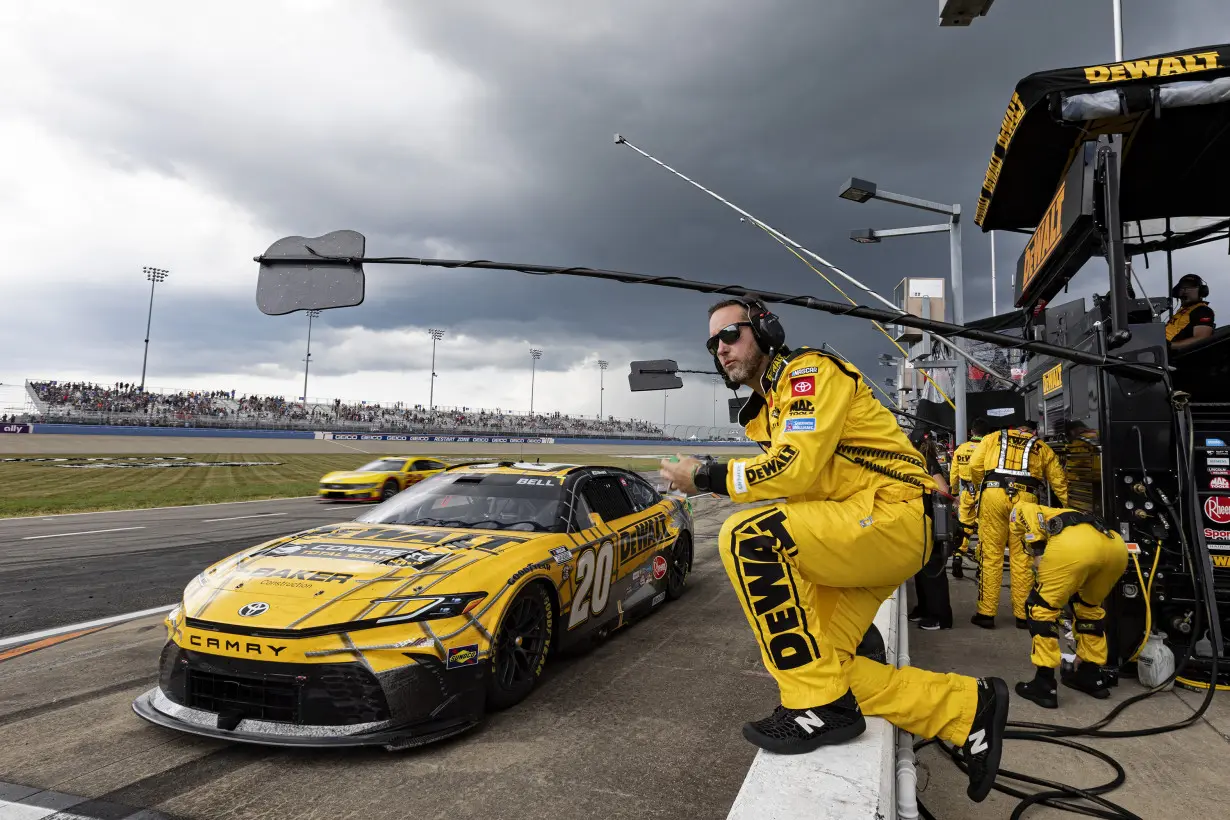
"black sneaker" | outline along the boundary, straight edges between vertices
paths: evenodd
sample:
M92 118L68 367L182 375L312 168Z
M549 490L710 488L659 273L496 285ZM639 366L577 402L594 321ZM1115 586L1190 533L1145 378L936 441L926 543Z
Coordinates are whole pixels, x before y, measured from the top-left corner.
M866 727L865 719L851 690L832 703L803 710L788 709L780 704L768 718L744 724L743 735L748 741L765 750L780 754L797 754L810 752L824 745L846 742L862 734Z
M971 623L985 629L995 629L996 627L994 617L980 614L975 614L971 619Z
M1065 686L1085 693L1097 699L1105 699L1110 697L1109 682L1098 664L1083 661L1076 666L1075 672L1065 674L1061 673L1061 680Z
M1028 625L1028 621L1024 618L1015 618L1015 624L1016 628L1024 630L1029 628Z
M976 712L969 736L962 748L962 754L966 763L969 780L967 795L973 802L982 802L993 788L1001 759L1004 730L1007 722L1010 696L1005 680L995 677L978 679L978 698Z
M1015 687L1016 693L1044 708L1053 709L1058 709L1057 690L1054 682L1036 677L1028 682L1018 682Z
M914 622L920 621L923 617L920 606L915 606L907 615L907 621Z
M929 631L935 631L943 629L952 629L952 624L943 625L940 620L932 617L922 619L919 623L919 628Z

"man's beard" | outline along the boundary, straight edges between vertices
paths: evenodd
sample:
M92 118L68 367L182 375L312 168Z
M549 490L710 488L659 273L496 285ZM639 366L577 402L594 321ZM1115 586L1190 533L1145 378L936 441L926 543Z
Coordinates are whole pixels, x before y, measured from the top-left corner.
M745 385L754 380L763 369L767 361L767 356L758 352L756 356L750 360L733 362L725 368L728 377L731 381Z

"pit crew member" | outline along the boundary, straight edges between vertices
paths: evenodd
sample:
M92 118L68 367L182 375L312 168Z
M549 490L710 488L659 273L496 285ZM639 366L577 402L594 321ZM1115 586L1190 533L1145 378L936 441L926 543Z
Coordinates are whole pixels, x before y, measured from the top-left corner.
M909 442L891 413L877 401L863 375L847 361L812 348L788 349L780 320L759 301L725 300L710 308L708 349L729 388L745 385L754 391L739 413L746 434L765 451L756 457L704 462L684 456L662 462L661 475L684 493L714 492L738 503L784 500L737 511L724 522L719 535L720 556L757 642L764 665L779 685L780 704L771 715L742 727L746 740L776 753L802 753L857 737L865 730L864 715L880 716L918 737L947 739L962 751L969 776L968 797L983 801L993 786L999 763L1010 695L1004 680L895 667L855 653L883 601L927 562L932 542L926 506L934 486L917 451Z
M1066 477L1053 450L1036 435L1036 421L1026 420L1012 427L992 432L982 439L971 458L970 467L971 480L978 489L977 518L979 541L978 599L976 612L970 621L981 628L994 629L1002 582L1004 549L1008 549L1012 606L1017 628L1026 629L1025 601L1032 584L1032 565L1019 540L1010 531L1009 518L1013 505L1019 502L1039 503L1044 479L1062 506L1068 504L1068 489Z
M1056 621L1063 607L1072 601L1078 664L1074 673L1062 676L1064 684L1101 700L1109 697L1108 683L1101 672L1108 658L1103 602L1128 566L1128 548L1120 535L1093 515L1069 509L1043 506L1028 502L1018 502L1011 512L1011 528L1037 563L1037 579L1026 601L1027 620L1032 638L1031 660L1035 667L1035 679L1016 683L1016 693L1046 708L1058 708L1055 670L1061 660Z

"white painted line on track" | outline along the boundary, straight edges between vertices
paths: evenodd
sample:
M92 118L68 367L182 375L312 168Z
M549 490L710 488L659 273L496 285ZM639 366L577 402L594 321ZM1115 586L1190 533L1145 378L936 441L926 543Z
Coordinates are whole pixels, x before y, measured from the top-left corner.
M70 632L87 629L98 626L105 626L169 611L178 604L169 604L163 606L89 621L80 623L57 627L8 638L0 639L0 648L21 645Z
M34 536L26 536L20 540L32 540L80 535L106 533L111 532L132 530L145 528L145 526L135 526L86 531L82 531Z
M12 521L39 519L45 520L62 517L122 513L152 512L176 509L187 509L199 507L238 504L266 503L319 498L315 495L307 496L260 499L226 502L214 502L190 505L182 505L136 508L120 510L104 510L44 515L0 517L0 524Z
M255 514L223 518L207 519L203 519L202 523L248 519L262 517L284 516L287 513L265 513L261 514Z

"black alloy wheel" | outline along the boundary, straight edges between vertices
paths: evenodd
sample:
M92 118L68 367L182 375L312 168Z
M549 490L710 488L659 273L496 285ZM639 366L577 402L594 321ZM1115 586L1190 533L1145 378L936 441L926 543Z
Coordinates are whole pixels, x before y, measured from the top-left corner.
M391 479L386 481L382 489L381 500L386 501L394 496L401 490L396 480Z
M680 534L668 554L667 579L667 595L669 600L676 600L683 595L692 559L692 545L690 536L685 532Z
M553 608L547 593L541 584L531 583L520 591L509 605L492 643L490 665L487 680L488 706L496 710L508 708L524 699L536 685L543 671L551 643L554 624Z

